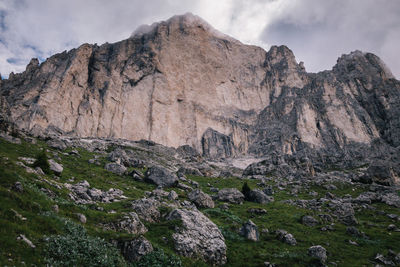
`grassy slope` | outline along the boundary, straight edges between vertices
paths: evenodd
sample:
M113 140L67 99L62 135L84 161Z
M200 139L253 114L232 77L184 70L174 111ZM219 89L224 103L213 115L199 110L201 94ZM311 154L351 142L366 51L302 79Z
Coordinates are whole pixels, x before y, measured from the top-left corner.
M64 169L61 177L54 180L52 175L45 176L47 180L63 183L67 182L73 177L75 183L86 179L92 187L107 190L112 187L123 190L128 199L117 203L90 205L77 205L69 200L67 190L57 188L31 174L15 164L19 156L32 157L38 154L41 148L48 149L42 142L34 145L23 142L19 145L9 143L0 139L0 265L19 265L23 262L41 265L45 256L43 236L63 233L62 223L57 217L70 218L78 223L76 213L84 213L88 221L85 227L90 235L99 236L108 240L115 238L129 238L129 234L106 231L99 227L100 223L117 220L121 211L130 211L130 200L142 197L145 191L154 190L154 186L109 173L100 166L87 163L96 154L79 149L80 156L68 155L58 152ZM355 238L346 234L346 227L339 222L335 222L334 231L324 232L320 230L321 226L307 227L299 222L304 214L317 215L311 211L278 202L292 197L286 192L288 191L279 191L274 195L276 202L265 205L247 202L241 205L231 205L228 211L220 210L217 204L215 209L202 209L204 213L219 226L225 235L228 248L228 266L261 266L265 260L284 265L304 266L313 262L307 255L307 248L313 245L322 245L328 250L328 261L335 261L340 266L352 266L373 265L372 259L378 253L385 253L389 248L399 252L400 232L388 232L385 227L394 222L386 216L380 215L379 210L400 215L400 210L381 204L372 204L378 209L359 212L355 215L361 224L357 227L368 235L370 239ZM174 230L174 225L166 221L159 224L146 225L150 231L144 235L155 245L162 248L167 252L173 253L173 244L171 236ZM243 181L236 178L212 178L191 176L190 178L198 182L203 191L210 193L208 183L217 188L232 187L241 188ZM264 228L269 229L269 233L260 233L260 242L246 241L237 234L242 222L250 219L256 223L260 230ZM298 242L298 246L289 246L275 239L273 230L284 229L293 234ZM340 185L334 193L338 195L351 194L356 196L363 188L351 188ZM34 250L17 239L18 234L23 234L37 246ZM246 212L250 208L263 208L267 210L267 214L257 216ZM16 181L20 181L24 187L24 193L18 193L10 189ZM53 200L39 190L46 187L56 193L57 197ZM203 263L182 258L185 265L207 266ZM314 185L311 189L323 196L328 190ZM54 204L58 204L60 212L55 214L51 211ZM28 219L24 222L16 216L12 209ZM299 198L311 198L306 192L300 191ZM181 199L185 199L185 192L175 188ZM256 181L252 180L248 182L252 188L256 187ZM349 239L357 242L359 246L350 245ZM104 164L105 156L99 155ZM104 211L99 211L97 206L103 207ZM115 209L116 214L107 213ZM162 239L167 237L167 243Z

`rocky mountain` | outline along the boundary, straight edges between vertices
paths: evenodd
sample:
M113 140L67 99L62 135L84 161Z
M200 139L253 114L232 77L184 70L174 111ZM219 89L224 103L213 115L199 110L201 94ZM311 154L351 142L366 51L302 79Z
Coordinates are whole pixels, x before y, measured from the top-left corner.
M258 47L245 45L215 30L200 18L188 13L150 26L139 27L129 39L113 44L93 45L85 44L76 49L53 56L40 64L33 58L24 72L0 81L0 230L0 265L5 266L222 266L367 266L371 265L400 266L400 84L376 55L357 51L341 56L332 70L318 73L307 73L302 63L297 63L291 50L284 46L274 46L267 52Z
M378 161L389 168L396 178L399 172L400 122L400 84L377 56L357 51L341 56L332 70L315 73L307 73L302 63L297 63L293 52L285 46L272 46L268 52L259 47L244 44L217 31L197 16L187 14L145 27L141 27L128 39L112 44L95 45L85 44L76 49L54 55L41 64L33 58L23 73L10 75L9 79L0 81L0 95L1 117L3 128L9 125L35 135L45 135L50 132L81 137L101 137L134 140L144 139L175 148L188 144L208 158L216 160L235 157L251 156L268 161L249 168L256 173L266 173L266 164L295 164L297 169L304 161L316 170L333 165L352 167Z

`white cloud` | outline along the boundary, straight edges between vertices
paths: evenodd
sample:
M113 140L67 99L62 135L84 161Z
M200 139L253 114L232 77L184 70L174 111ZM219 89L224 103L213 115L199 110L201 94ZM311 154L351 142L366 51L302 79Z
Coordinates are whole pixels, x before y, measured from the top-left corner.
M199 0L195 1L175 0L150 0L146 1L132 0L34 0L0 0L0 73L7 74L12 71L18 72L24 70L31 57L45 58L55 53L70 49L86 42L93 43L115 42L127 38L140 25L167 19L176 14L191 12L203 18L217 29L245 43L260 45L266 49L273 44L285 44L294 51L298 60L304 61L308 70L317 71L331 68L342 53L348 53L353 50L358 49L375 53L383 59L392 70L396 76L400 78L400 54L397 49L400 45L400 1L392 0L375 1L371 0L235 0Z

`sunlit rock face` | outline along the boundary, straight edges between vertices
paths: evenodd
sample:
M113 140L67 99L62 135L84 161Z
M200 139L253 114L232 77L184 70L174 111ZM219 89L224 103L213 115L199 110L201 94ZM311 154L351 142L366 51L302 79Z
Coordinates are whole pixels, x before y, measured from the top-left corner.
M190 145L209 158L220 159L250 154L261 157L273 153L293 155L302 151L339 154L346 150L359 152L362 147L370 147L377 139L386 146L395 147L400 146L400 84L376 55L356 51L339 58L332 70L318 73L307 73L302 64L297 63L291 50L284 46L272 46L268 52L259 47L246 45L217 31L197 16L187 14L148 26L140 26L130 38L113 44L93 45L85 44L76 49L54 55L39 65L38 60L32 60L24 73L12 75L0 83L1 120L13 123L17 128L41 134L48 128L59 129L64 133L84 137L108 137L134 140L147 139L168 146Z

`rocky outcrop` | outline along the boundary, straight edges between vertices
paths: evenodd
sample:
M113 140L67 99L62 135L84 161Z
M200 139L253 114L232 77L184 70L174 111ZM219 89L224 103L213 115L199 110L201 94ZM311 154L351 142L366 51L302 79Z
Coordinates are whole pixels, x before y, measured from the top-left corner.
M271 202L274 201L274 198L265 194L264 192L259 189L254 189L249 192L248 191L247 199L250 201L262 204L266 204Z
M146 239L141 236L137 238L132 240L124 241L116 241L117 245L125 259L130 262L134 262L138 261L144 256L147 254L151 253L153 251L153 247L151 243Z
M165 187L169 187L174 186L178 184L178 180L177 176L166 169L162 167L157 166L153 166L148 169L145 174L145 181L155 184L158 186Z
M111 188L107 191L103 191L95 188L91 188L89 183L85 179L85 181L80 182L73 185L69 184L64 184L65 187L70 190L69 197L74 201L79 204L91 204L97 202L101 202L105 203L116 202L126 198L123 194L123 191L119 190L120 189Z
M247 222L243 224L240 230L240 234L246 238L246 239L254 241L259 241L259 233L257 225L256 225L250 220L247 221Z
M137 235L146 233L148 230L140 220L138 216L135 212L129 212L129 213L125 215L118 221L114 223L111 223L105 226L107 228L105 229L110 229L116 231L122 231L126 232L130 234L135 234Z
M244 200L244 196L242 192L235 188L224 188L218 191L218 198L220 201L224 201L236 204L241 204Z
M297 242L293 235L284 230L280 230L282 229L276 231L277 237L277 239L283 242L293 246L297 245Z
M108 163L103 167L108 171L109 171L118 175L123 175L127 170L128 169L124 166L120 164L116 163Z
M226 252L227 248L225 244L225 240L222 234L216 225L202 213L195 209L190 210L184 209L174 209L168 216L167 220L179 220L182 224L182 226L177 227L177 232L173 234L173 238L175 246L175 250L180 254L186 257L199 257L209 263L216 265L222 265L226 263Z
M308 249L308 255L314 258L321 262L320 263L324 264L327 259L327 252L325 248L319 245L315 246L313 246Z
M264 164L264 168L253 168L252 172L260 172L283 175L291 168L311 176L318 170L334 166L353 167L369 164L377 158L391 163L396 178L400 172L398 150L400 143L400 82L394 78L383 62L375 55L358 51L340 57L332 70L316 73L307 73L302 65L297 63L291 50L284 46L272 46L268 52L259 47L247 45L218 32L200 18L190 14L186 14L155 24L146 32L138 32L127 39L113 44L94 45L84 44L78 48L55 55L40 64L34 58L23 73L10 75L9 79L2 80L0 86L0 126L9 129L9 125L36 135L73 135L83 137L121 138L131 140L147 139L166 146L177 147L188 145L205 157L217 160L245 155L263 157L274 154L283 159L282 168L276 168L269 158ZM121 164L136 165L120 157ZM191 152L193 158L198 156Z
M152 198L141 198L143 199L138 199L132 202L132 207L134 211L138 214L141 219L147 222L154 223L159 221L161 215L159 210L160 202Z
M202 208L214 208L215 205L214 202L210 196L199 189L196 189L189 193L188 196L189 200L193 202L197 207Z

